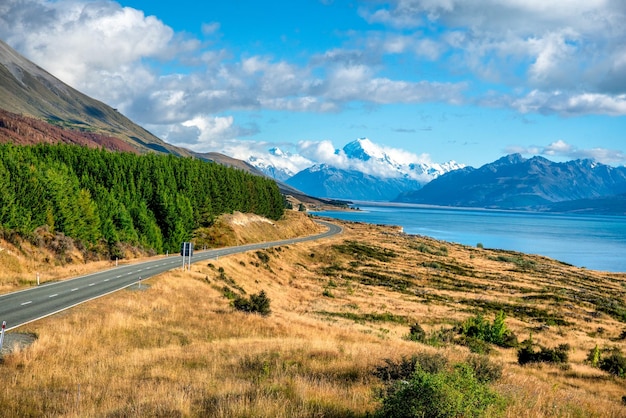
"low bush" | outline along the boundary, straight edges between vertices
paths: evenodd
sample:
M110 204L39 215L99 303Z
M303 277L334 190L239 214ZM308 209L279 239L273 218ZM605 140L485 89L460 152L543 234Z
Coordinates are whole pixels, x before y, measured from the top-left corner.
M414 323L410 328L409 333L407 337L408 340L422 343L425 341L426 337L426 333L423 328L418 324L420 323Z
M615 350L605 358L602 358L599 362L599 368L602 370L619 377L624 378L626 377L626 357L619 351Z
M494 319L493 323L489 323L481 314L469 318L460 325L459 333L467 337L504 347L515 347L518 345L516 336L508 329L505 323L506 316L504 311L500 310Z
M250 313L258 313L264 316L268 316L271 312L270 305L270 300L262 289L258 294L252 294L249 298L238 296L233 300L233 306L238 310Z
M385 359L385 364L381 366L377 366L372 374L387 383L401 380L409 380L413 374L417 367L429 373L437 373L445 369L448 363L447 359L444 355L437 353L432 354L423 352L409 357L402 356L400 360Z
M260 251L256 251L256 254L260 261L264 263L268 263L270 259L269 255L267 253Z
M567 344L562 344L554 348L550 348L539 346L539 351L535 351L535 345L531 338L522 343L522 347L518 351L517 355L519 364L524 365L530 363L537 363L542 362L546 363L561 364L567 363L569 358L568 353L571 347Z
M494 415L503 407L503 400L485 384L477 379L470 365L462 363L456 365L450 370L442 370L435 372L428 372L418 366L409 380L399 380L388 386L379 410L375 413L374 417L436 417L440 418L473 417L483 417L490 414Z
M596 345L589 353L585 362L591 366L599 368L602 370L619 377L626 378L626 358L618 348L607 348L601 349Z
M494 382L498 380L502 377L503 368L501 364L491 362L488 356L480 355L470 355L467 360L467 362L473 370L475 376L480 382L485 383Z

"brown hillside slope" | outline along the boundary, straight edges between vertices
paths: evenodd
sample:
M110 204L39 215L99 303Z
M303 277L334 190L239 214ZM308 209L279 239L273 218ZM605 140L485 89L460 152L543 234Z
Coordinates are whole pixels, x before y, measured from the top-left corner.
M82 93L67 85L40 67L28 60L0 39L0 108L13 113L32 117L55 124L61 127L79 131L87 131L109 137L113 137L129 144L132 148L142 152L153 151L189 156L188 151L166 143L109 106Z
M522 341L532 333L534 342L549 347L567 343L571 347L567 364L518 366L515 349L491 348L489 363L502 367L502 377L491 386L507 400L503 417L622 417L626 410L620 398L626 394L623 381L584 363L593 346L624 348L626 276L576 268L544 257L468 247L401 233L397 228L343 222L345 233L330 239L226 257L192 265L192 272L172 272L148 281L151 287L142 291L125 291L82 305L70 311L30 324L19 331L37 333L38 339L29 347L5 356L0 368L0 379L6 383L0 393L0 403L8 414L42 416L149 416L362 417L378 408L377 389L383 384L371 373L375 366L413 354L438 353L453 362L466 361L470 355L468 348L450 342L434 347L406 340L410 324L420 323L429 335L442 331L481 311L491 320L499 309L507 313L507 325ZM270 298L272 313L266 317L234 311L227 294L251 295L264 290ZM305 221L293 213L295 222Z
M101 147L112 151L131 152L137 153L140 150L130 144L117 138L94 133L69 130L58 127L34 118L19 115L0 109L0 143L12 143L18 145L33 145L41 143L52 144L57 144L61 143L84 146L91 148L97 148Z

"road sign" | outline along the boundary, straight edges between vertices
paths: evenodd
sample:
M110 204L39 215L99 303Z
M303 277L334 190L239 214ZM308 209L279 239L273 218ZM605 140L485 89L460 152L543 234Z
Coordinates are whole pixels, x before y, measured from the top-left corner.
M180 253L183 258L183 271L185 270L186 266L187 264L190 270L191 258L193 255L193 243L189 242L183 242L181 246L181 250Z

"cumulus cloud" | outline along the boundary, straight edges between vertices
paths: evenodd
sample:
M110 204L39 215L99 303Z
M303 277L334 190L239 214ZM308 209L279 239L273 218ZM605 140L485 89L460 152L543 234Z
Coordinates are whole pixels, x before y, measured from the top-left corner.
M626 94L612 95L597 93L569 93L561 91L545 92L538 90L533 90L525 96L511 100L511 106L522 113L533 113L551 114L555 113L567 116L577 116L589 114L602 114L614 116L626 115Z
M209 116L201 115L185 121L178 123L154 125L147 125L147 128L168 142L178 146L189 148L201 152L218 151L223 153L227 149L224 145L230 141L234 141L238 138L249 136L258 132L258 127L254 126L243 127L236 125L232 116Z
M428 33L428 43L424 44L420 36L413 37L413 51L424 58L444 59L449 67L456 66L458 72L477 76L488 82L505 82L513 90L540 91L546 94L558 89L564 99L553 111L567 115L585 113L620 115L626 114L619 103L623 101L622 95L626 93L626 30L626 8L621 0L571 0L556 2L537 0L487 0L483 1L461 0L391 0L366 4L360 8L360 13L368 22L408 31L413 30L416 35ZM501 105L510 105L515 97L508 95L501 98Z
M572 160L570 159L589 159L606 164L626 164L626 154L622 151L596 147L598 148L582 149L578 148L560 139L545 146L511 146L506 149L506 153L518 153L526 155L539 155L551 158Z
M389 30L353 31L341 34L343 43L290 61L246 51L237 56L223 44L220 22L207 22L200 28L206 41L175 32L158 18L110 0L1 0L0 5L0 37L23 54L70 85L109 104L163 138L176 144L204 150L227 143L234 152L240 152L238 138L258 133L258 126L241 126L230 113L242 110L272 110L294 112L339 112L351 104L382 105L401 103L446 103L509 107L519 112L575 116L587 114L626 116L626 8L621 0L565 0L559 3L542 0L408 0L358 1L360 15L369 23L385 26ZM301 143L301 150L320 161L348 164L330 143ZM498 85L498 94L487 95L477 89L474 76ZM387 66L389 59L405 62L415 70L395 73ZM428 68L420 78L422 64L436 64L441 76Z
M157 18L110 0L94 2L77 0L5 0L0 7L0 36L28 57L70 85L117 108L141 124L157 127L156 131L184 132L188 135L191 131L182 129L181 124L197 119L212 120L220 131L232 132L218 122L224 120L210 115L241 109L264 109L306 112L336 112L349 102L358 101L379 104L398 102L408 103L438 100L459 103L464 84L413 82L377 76L376 64L381 58L359 50L334 50L314 57L303 66L265 56L234 57L214 43L208 45L177 33ZM386 40L386 51L401 53L408 42L399 35ZM202 26L204 36L219 36L220 24L213 21ZM146 61L162 62L175 70L169 74L158 73L159 66L147 66ZM429 46L423 48L429 54Z
M129 65L135 66L142 58L164 58L169 53L168 49L174 38L174 31L153 16L146 16L140 11L111 2L84 2L65 0L54 2L31 0L7 0L3 7L1 36L30 58L67 83L80 88L87 79L94 78L92 73L112 77L123 75ZM184 49L184 44L175 47Z

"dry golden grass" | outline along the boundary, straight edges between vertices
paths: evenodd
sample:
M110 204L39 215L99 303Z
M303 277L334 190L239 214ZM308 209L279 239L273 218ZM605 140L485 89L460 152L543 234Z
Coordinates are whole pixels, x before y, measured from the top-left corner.
M621 398L626 392L623 381L584 364L587 354L595 345L625 347L619 337L625 325L617 309L625 305L626 276L579 269L541 257L466 247L399 233L397 229L361 224L345 224L345 233L339 237L268 250L236 255L193 265L191 273L171 272L147 281L151 285L146 291L122 291L26 326L18 331L37 333L39 338L29 347L5 357L0 367L0 416L129 416L362 417L378 408L375 389L382 385L371 372L387 358L395 359L421 352L441 352L453 362L465 361L470 351L457 345L435 348L405 340L410 323L419 322L428 332L451 326L483 309L489 319L499 308L508 312L507 324L522 341L532 333L533 340L550 348L565 342L572 346L568 368L548 365L518 366L515 349L495 349L489 357L503 366L503 376L493 387L507 399L506 417L620 417L626 414ZM224 287L248 295L264 290L271 300L272 314L266 317L234 311L224 293ZM297 217L289 222L305 222Z

